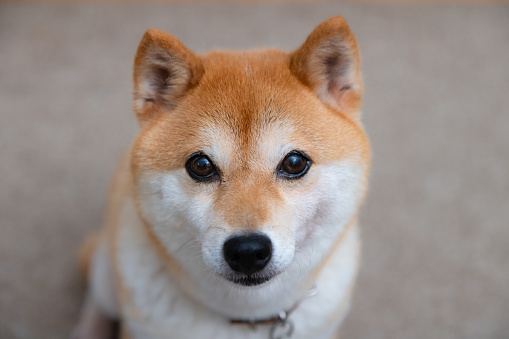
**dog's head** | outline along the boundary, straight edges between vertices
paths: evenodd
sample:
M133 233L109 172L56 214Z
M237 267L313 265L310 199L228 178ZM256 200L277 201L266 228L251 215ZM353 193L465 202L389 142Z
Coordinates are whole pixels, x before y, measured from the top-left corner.
M132 165L139 208L151 231L169 254L191 275L200 276L197 270L211 272L238 285L251 286L263 284L288 268L299 253L324 255L328 247L354 217L363 195L369 164L369 145L358 120L363 87L359 67L359 55L356 40L342 17L334 17L318 26L299 49L292 53L275 50L259 50L247 52L214 52L198 57L174 37L157 30L148 30L142 39L135 58L134 75L134 109L142 128L132 151ZM298 263L303 271L317 263L310 261Z

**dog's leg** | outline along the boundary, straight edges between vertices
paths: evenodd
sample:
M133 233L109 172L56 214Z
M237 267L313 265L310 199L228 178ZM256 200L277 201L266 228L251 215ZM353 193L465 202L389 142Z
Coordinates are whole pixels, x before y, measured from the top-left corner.
M73 331L69 339L116 339L116 326L114 321L103 313L94 303L90 295L87 295L85 303L83 307L81 316L78 324Z
M116 323L114 319L117 317L117 308L115 299L111 266L105 240L99 236L95 235L86 241L81 254L81 264L83 271L88 274L88 279L89 284L85 302L82 311L81 317L78 324L71 335L71 339L111 339L116 338Z

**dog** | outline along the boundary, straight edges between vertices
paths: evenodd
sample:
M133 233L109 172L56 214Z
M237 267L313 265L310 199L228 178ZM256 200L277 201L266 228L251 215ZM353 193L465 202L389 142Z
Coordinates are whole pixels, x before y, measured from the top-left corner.
M145 339L334 338L348 311L359 260L358 212L365 195L370 164L370 145L359 119L363 89L357 42L344 18L336 15L315 28L301 47L291 53L269 48L246 51L213 51L198 57L174 37L161 31L150 29L145 32L135 55L133 105L141 129L131 149L120 163L112 184L104 227L85 242L81 252L81 266L87 277L88 289L80 320L71 337L81 339L105 339L114 336L112 320L119 320L118 335L122 338Z

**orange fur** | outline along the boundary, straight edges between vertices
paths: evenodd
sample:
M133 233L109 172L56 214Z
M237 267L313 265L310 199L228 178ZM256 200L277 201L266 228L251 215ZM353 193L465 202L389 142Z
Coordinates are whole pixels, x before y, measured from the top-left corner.
M360 56L356 40L347 23L342 16L336 16L319 25L310 35L305 42L291 57L290 66L293 71L302 82L318 92L324 81L324 74L331 72L336 72L338 77L346 82L341 84L333 81L326 84L333 101L331 106L344 114L356 119L360 108L363 90L363 84L360 71ZM329 60L333 60L339 59L341 65L349 65L336 69L329 69Z
M149 170L160 171L169 171L183 167L187 157L202 146L213 143L201 131L208 126L238 135L237 161L228 168L221 168L224 181L230 183L221 187L217 193L216 206L229 221L231 225L247 224L250 228L264 221L270 209L278 206L279 194L275 188L278 184L273 179L272 168L261 168L253 157L254 150L258 145L257 133L275 120L282 126L292 126L292 138L296 143L309 146L305 150L317 165L357 156L367 163L369 158L369 149L366 137L357 123L323 104L310 89L303 84L288 68L289 53L271 50L247 52L213 52L202 57L205 71L200 81L182 100L172 112L158 116L142 131L137 139L132 152L132 164L135 177L141 172ZM188 188L190 193L197 188L192 185ZM231 218L243 218L242 222ZM252 97L253 91L259 95Z
M79 266L82 277L88 279L89 274L94 252L96 251L100 238L100 233L97 231L87 236L87 237L81 246L79 250L78 255Z
M308 192L319 179L311 174L295 181L278 179L274 172L275 164L281 155L273 155L274 159L262 160L270 151L271 145L282 143L296 145L312 159L312 166L325 166L347 161L359 166L362 172L362 197L366 189L370 160L370 145L358 119L363 90L357 43L345 20L338 16L325 21L314 30L303 45L293 53L276 50L256 50L247 52L217 51L198 56L191 52L177 39L161 31L148 30L143 37L137 51L134 64L134 110L140 123L140 131L129 154L123 158L113 182L109 199L104 232L114 273L117 294L120 304L130 301L131 295L121 280L118 264L118 237L120 226L119 217L126 197L131 197L150 243L164 262L169 273L185 289L188 276L178 261L169 253L149 223L144 219L141 204L143 198L137 184L146 172L161 173L184 169L186 161L192 154L205 148L218 147L222 152L236 155L233 161L222 159L220 154L211 159L221 171L221 185L201 186L187 177L180 182L188 196L205 195L212 203L215 212L229 229L249 230L255 229L273 221L285 204L285 192ZM356 214L308 279L313 282L356 221ZM82 271L88 273L92 255L97 245L97 235L87 239L80 253ZM128 338L129 334L123 329L122 338Z

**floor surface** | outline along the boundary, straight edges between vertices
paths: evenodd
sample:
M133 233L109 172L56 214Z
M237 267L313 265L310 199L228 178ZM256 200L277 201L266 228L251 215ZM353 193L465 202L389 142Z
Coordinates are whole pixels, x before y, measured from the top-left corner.
M343 329L343 338L509 338L509 6L401 5L231 5L30 5L0 4L0 338L65 338L77 317L83 291L75 264L75 251L84 235L101 223L105 193L116 159L134 135L137 126L131 108L131 67L136 46L146 27L159 28L177 36L194 51L201 52L217 47L242 48L266 46L295 49L319 22L338 13L346 17L358 39L361 48L366 87L364 121L373 146L373 169L368 199L362 211L363 261L352 309Z

